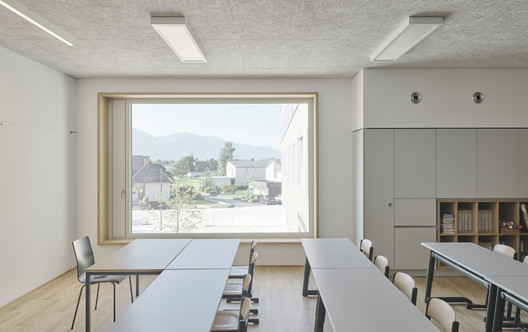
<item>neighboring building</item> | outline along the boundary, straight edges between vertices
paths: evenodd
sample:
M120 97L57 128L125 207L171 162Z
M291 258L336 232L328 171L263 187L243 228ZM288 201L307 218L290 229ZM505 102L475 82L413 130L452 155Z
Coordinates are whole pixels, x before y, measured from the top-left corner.
M211 160L203 161L194 161L194 171L187 173L186 177L199 177L205 174L206 172L212 175L213 174L217 172L218 165L218 161L217 161L213 159L209 159Z
M279 196L282 192L282 185L280 182L263 180L254 180L249 182L249 188L251 195L262 195L274 197Z
M274 160L270 160L266 168L266 180L271 181L280 182L282 181L281 160L279 159L272 159Z
M282 128L284 133L281 146L282 192L282 199L285 216L289 231L294 232L308 232L310 220L309 199L309 195L310 191L308 173L310 159L308 145L308 104L286 104L281 107Z
M141 157L143 160L143 164L136 173L132 175L132 202L134 206L140 201L147 197L151 203L158 203L158 195L161 193L166 200L170 197L170 179L166 173L165 167L160 164L152 164L147 156L132 156L132 170L137 169L138 165L137 160Z
M228 160L226 166L226 173L228 177L234 178L234 184L238 186L243 186L248 185L250 181L255 180L264 180L266 177L266 166L268 165L268 161L235 160Z

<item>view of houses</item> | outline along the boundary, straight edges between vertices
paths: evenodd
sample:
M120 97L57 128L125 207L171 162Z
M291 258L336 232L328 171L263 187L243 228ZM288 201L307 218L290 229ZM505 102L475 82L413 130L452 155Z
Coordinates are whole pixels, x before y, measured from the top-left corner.
M201 160L194 156L194 151L204 150L207 146L206 142L214 139L189 133L186 137L198 137L201 143L198 148L190 142L188 144L193 152L176 160L155 159L145 154L134 154L131 158L131 207L132 233L274 233L307 232L309 223L308 166L308 148L306 139L308 124L307 105L287 104L281 106L281 116L282 132L280 158L275 158L276 153L262 152L264 147L248 146L225 141L216 154L218 157ZM155 155L159 156L160 139L148 148L146 139L151 139L136 129L137 136L133 137L133 145L139 146L145 151L153 151ZM250 155L268 154L268 158L251 158L237 159L238 147L242 150L241 154L253 151ZM173 134L166 137L182 137L182 134ZM171 145L166 145L163 149L168 149ZM215 138L217 146L219 139Z

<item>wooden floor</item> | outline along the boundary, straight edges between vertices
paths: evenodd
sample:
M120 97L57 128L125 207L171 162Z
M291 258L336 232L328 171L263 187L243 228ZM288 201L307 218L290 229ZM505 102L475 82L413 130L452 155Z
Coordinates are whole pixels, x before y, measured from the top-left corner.
M303 267L257 267L255 274L255 295L261 299L260 303L254 305L259 311L260 325L250 327L249 331L257 332L264 331L313 331L315 304L315 297L305 298L301 295ZM69 331L79 290L81 285L76 279L76 272L72 270L56 279L0 309L0 331ZM436 277L433 287L433 296L467 296L477 303L484 303L486 289L465 277ZM92 327L97 331L104 331L112 322L112 285L102 285L100 294L98 310L92 312ZM461 325L461 331L484 331L483 318L486 312L482 310L466 310L463 305L454 305L457 317ZM129 288L127 282L117 286L117 303L118 317L130 304ZM425 284L425 277L415 277L418 290L418 307L423 312L425 308L423 299ZM84 331L84 302L81 301L74 331ZM154 276L140 276L141 292L154 280ZM332 331L331 324L325 324L325 331ZM310 288L315 288L312 280ZM95 292L92 302L95 303Z

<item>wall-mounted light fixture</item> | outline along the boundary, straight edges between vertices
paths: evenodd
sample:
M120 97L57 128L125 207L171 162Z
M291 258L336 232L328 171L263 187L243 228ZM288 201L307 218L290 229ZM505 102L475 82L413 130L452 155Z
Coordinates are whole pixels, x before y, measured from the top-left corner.
M409 51L429 35L441 25L443 21L443 17L414 17L412 16L407 18L403 24L374 52L370 58L370 62L379 61L394 61Z
M151 24L169 46L176 54L183 63L202 63L207 62L202 52L194 39L185 23L185 17L171 17L153 16L151 19Z

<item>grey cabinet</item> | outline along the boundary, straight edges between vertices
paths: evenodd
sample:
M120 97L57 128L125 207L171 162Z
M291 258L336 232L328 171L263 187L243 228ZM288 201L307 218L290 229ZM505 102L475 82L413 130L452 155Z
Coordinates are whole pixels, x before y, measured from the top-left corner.
M436 227L436 199L395 199L394 210L395 208L395 226L423 226Z
M519 194L519 129L478 129L478 198L517 198Z
M522 199L528 198L528 129L519 129L519 198L524 198Z
M395 198L435 198L436 194L436 190L435 135L435 129L395 129L394 141L395 193Z
M395 228L395 258L394 269L427 269L428 265L429 252L421 245L421 242L436 242L436 227L407 227L405 228Z
M390 262L394 262L394 151L393 146L394 130L390 129L370 129L364 131L364 225L364 237L369 239L373 242L375 253L386 256Z
M477 129L436 129L436 198L477 198Z

